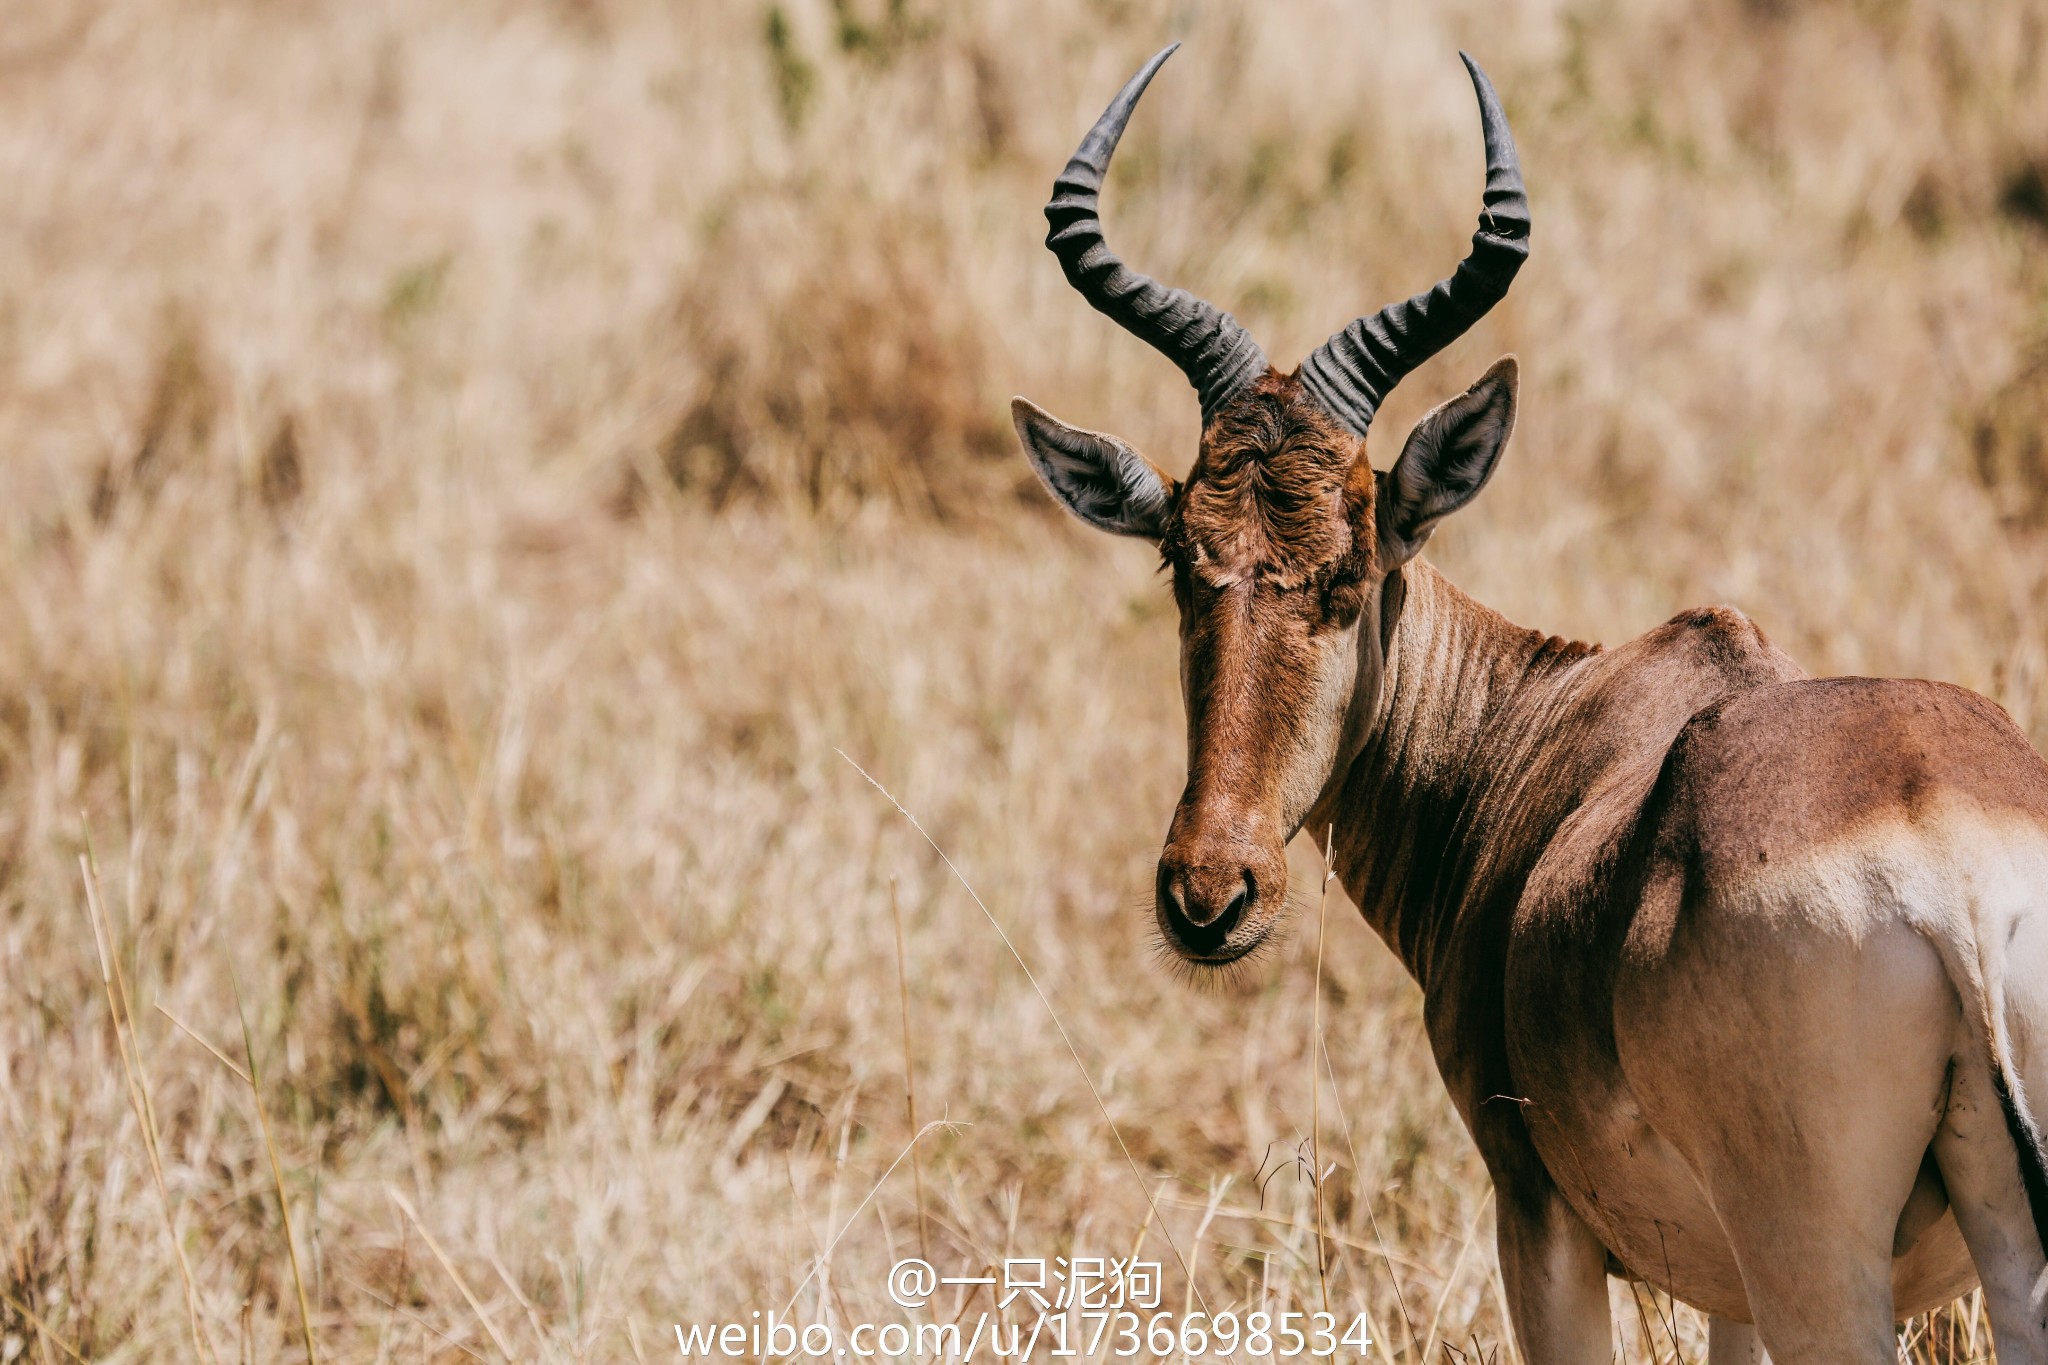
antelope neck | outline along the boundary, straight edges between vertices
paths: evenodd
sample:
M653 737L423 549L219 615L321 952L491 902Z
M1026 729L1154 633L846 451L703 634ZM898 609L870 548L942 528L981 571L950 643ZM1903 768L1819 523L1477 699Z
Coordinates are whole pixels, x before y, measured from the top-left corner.
M1389 585L1383 611L1394 613L1382 684L1367 739L1308 819L1311 831L1334 826L1334 866L1343 884L1374 928L1426 989L1449 943L1458 912L1510 878L1524 876L1546 839L1577 803L1582 785L1542 781L1536 759L1559 730L1589 683L1587 662L1599 657L1599 646L1573 642L1515 625L1460 590L1423 561L1410 562Z

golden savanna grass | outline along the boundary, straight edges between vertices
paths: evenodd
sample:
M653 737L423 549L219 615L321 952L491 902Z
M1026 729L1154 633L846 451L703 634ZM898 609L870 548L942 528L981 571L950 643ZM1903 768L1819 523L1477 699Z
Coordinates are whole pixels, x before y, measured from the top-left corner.
M1168 1305L1192 1303L1167 1239L1194 1268L1201 1303L1367 1311L1386 1360L1508 1359L1484 1174L1434 1079L1412 986L1342 902L1314 929L1231 986L1195 990L1153 961L1145 899L1182 761L1171 606L1144 547L1093 539L1049 512L1006 433L1012 391L1186 466L1196 407L1173 369L1082 305L1039 244L1051 176L1120 80L1168 37L1186 38L1126 138L1105 202L1112 240L1133 263L1230 307L1288 364L1353 314L1428 285L1464 251L1482 166L1461 45L1483 60L1509 103L1533 195L1535 254L1503 307L1398 391L1375 450L1505 350L1522 356L1523 416L1500 479L1431 549L1457 581L1520 621L1613 641L1703 601L1739 604L1814 670L1941 676L1987 692L2048 740L2048 13L2039 0L1548 0L1516 6L1321 0L360 1L7 0L0 28L0 1360L291 1359L305 1354L292 1255L320 1360L673 1360L672 1325L779 1311L892 1321L883 1273L922 1241L953 1275L1016 1256L1147 1253L1168 1264ZM1616 1285L1629 1360L1701 1359L1696 1317ZM994 930L916 831L836 750L890 788L961 867L1045 987L1081 1063ZM919 1110L926 1227L920 1223L906 1112L891 883L899 890ZM1912 1330L1915 1358L1983 1356L1983 1323L1970 1307ZM1317 1272L1315 1191L1293 1159L1319 1118L1327 1269ZM1296 899L1315 906L1319 861L1302 841ZM90 835L103 914L91 917L80 862ZM1316 1000L1330 1065L1310 1094Z

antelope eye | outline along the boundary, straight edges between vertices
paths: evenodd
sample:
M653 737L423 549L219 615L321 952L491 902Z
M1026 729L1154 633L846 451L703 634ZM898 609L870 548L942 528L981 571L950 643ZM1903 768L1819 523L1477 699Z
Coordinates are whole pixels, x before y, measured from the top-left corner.
M1365 603L1367 588L1363 577L1341 573L1324 586L1321 596L1321 607L1325 626L1338 629L1348 628L1358 617Z

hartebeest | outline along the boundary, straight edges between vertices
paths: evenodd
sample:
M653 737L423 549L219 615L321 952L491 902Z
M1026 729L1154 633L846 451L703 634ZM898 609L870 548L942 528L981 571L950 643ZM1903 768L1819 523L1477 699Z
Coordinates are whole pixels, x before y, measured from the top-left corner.
M1189 773L1158 866L1155 916L1166 944L1197 965L1236 961L1272 934L1286 897L1285 845L1299 829L1334 827L1335 869L1357 906L1421 984L1434 1059L1497 1187L1498 1246L1513 1329L1528 1365L1609 1360L1608 1273L1648 1280L1712 1316L1711 1360L1894 1362L1896 1321L1981 1283L2005 1365L2048 1365L2048 1163L2027 1095L2048 1095L2048 767L1996 704L1934 682L1809 677L1737 610L1695 609L1614 650L1518 628L1462 593L1417 556L1436 523L1483 488L1514 426L1518 370L1510 357L1420 421L1389 470L1373 470L1363 440L1377 407L1400 378L1457 337L1502 297L1529 249L1528 207L1506 118L1486 77L1468 56L1487 148L1485 207L1468 259L1433 290L1353 322L1286 375L1226 313L1126 268L1103 240L1096 200L1118 138L1169 47L1124 86L1057 180L1047 242L1087 301L1179 364L1198 390L1204 427L1191 473L1177 483L1117 437L1067 426L1021 398L1012 411L1024 448L1049 491L1087 523L1159 546L1179 609Z

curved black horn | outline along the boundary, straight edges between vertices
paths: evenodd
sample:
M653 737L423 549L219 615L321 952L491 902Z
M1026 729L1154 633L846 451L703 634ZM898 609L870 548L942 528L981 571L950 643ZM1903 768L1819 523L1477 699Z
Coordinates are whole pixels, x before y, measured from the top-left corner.
M1204 421L1267 369L1266 356L1251 335L1228 315L1185 291L1166 287L1124 265L1104 241L1097 200L1113 152L1141 94L1160 67L1180 44L1174 43L1155 55L1121 90L1079 146L1058 180L1045 212L1050 225L1046 243L1059 259L1069 282L1097 309L1178 364L1199 394Z
M1334 335L1303 362L1298 375L1306 388L1332 416L1357 435L1364 436L1378 407L1400 379L1464 333L1503 296L1528 253L1530 220L1518 159L1506 118L1490 81L1470 55L1462 53L1481 107L1487 166L1484 206L1470 253L1454 274L1429 291L1355 321Z

